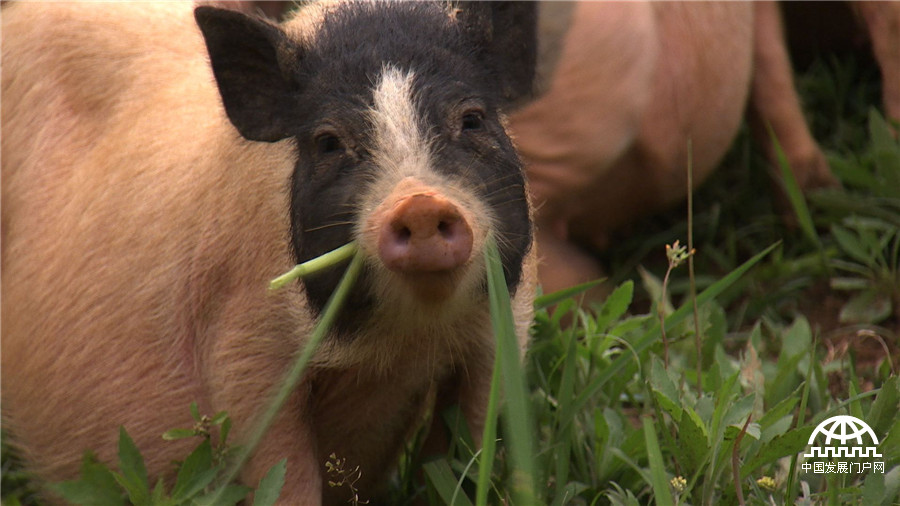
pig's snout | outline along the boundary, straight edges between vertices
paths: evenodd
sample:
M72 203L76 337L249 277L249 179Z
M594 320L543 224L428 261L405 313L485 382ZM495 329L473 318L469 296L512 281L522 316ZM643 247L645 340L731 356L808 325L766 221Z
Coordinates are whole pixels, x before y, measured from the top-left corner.
M434 272L451 270L466 263L472 251L473 239L472 229L455 204L433 193L420 193L401 199L385 216L378 238L378 253L385 266L393 271L404 272Z

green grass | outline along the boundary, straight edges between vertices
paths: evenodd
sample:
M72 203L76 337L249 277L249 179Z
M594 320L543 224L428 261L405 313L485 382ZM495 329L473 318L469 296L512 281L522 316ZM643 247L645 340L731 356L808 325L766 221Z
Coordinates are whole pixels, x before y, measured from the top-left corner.
M816 64L800 82L811 103L841 102L842 106L818 109L811 123L843 188L802 195L788 184L788 195L799 229L785 224L772 196L772 174L790 174L786 162L770 168L743 132L720 170L695 196L694 229L701 343L696 343L687 269L676 269L667 283L667 299L682 301L678 311L664 310L670 354L666 368L657 308L667 264L664 245L688 236L684 209L653 217L632 228L646 231L639 235L623 236L602 256L615 288L604 303L583 309L567 293L541 297L526 368L538 438L535 457L540 481L535 502L510 502L508 448L516 443L500 438L490 491L477 488L478 457L462 450L442 461L443 480L428 480L424 494L432 504L451 504L442 497L489 492L489 504L900 504L900 429L897 367L900 309L900 144L890 136L887 124L872 106L878 95L867 83L855 88L849 84L856 63ZM816 424L836 414L849 414L867 421L880 439L885 473L826 475L805 472L801 456ZM545 300L559 304L553 313L542 307Z
M390 492L391 504L409 504L416 498L428 504L629 504L739 504L739 493L746 504L896 504L900 495L900 384L896 373L900 303L900 147L873 106L878 92L854 63L831 61L814 65L799 81L801 92L814 113L809 120L844 188L791 196L792 207L803 216L801 231L785 225L771 195L770 175L787 168L767 166L744 131L720 169L694 196L694 278L685 267L675 268L661 293L667 266L665 246L688 236L685 208L649 218L637 226L643 234L620 237L602 256L613 290L604 302L587 307L577 305L578 291L540 296L524 368L517 365L503 293L491 295L500 352L484 448L476 449L457 409L439 414L454 435L448 456L422 463L411 444ZM851 414L868 422L880 439L886 473L819 475L803 471L800 456L815 425L834 414ZM34 504L32 485L3 444L3 504ZM171 492L178 498L206 480L205 471L215 466L199 445L180 488ZM143 495L145 491L138 461L126 442L122 462L132 479L123 481ZM109 476L89 466L92 479L110 485ZM662 328L668 341L668 360L663 359ZM696 315L689 285L697 284Z

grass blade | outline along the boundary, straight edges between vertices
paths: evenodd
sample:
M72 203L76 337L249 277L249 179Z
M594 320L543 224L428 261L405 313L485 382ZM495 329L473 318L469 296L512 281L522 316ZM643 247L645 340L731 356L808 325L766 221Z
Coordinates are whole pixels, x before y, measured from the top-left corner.
M559 303L591 289L599 285L605 281L605 278L588 282L547 294L536 297L534 303L534 309L539 310Z
M531 412L530 398L526 384L515 329L509 294L502 268L499 251L493 237L489 237L485 248L491 316L497 343L496 351L501 366L505 399L503 415L505 433L511 460L512 494L515 504L520 505L537 504L535 482L536 484L535 459L533 434L535 429Z
M448 462L444 458L423 464L425 474L440 497L449 506L472 506L471 501L463 494L457 493L459 484Z
M271 281L269 285L269 290L276 290L281 288L296 279L318 271L338 264L353 257L356 253L358 249L356 242L354 241L332 251L303 263L296 266L286 273L279 276Z
M648 417L643 417L643 431L646 444L650 470L651 486L654 492L655 502L657 506L670 506L674 505L674 500L671 494L663 460L657 437L653 423Z
M771 126L769 126L769 134L775 150L785 190L790 203L798 221L800 227L804 234L820 252L824 250L822 243L816 231L808 206L787 158Z
M500 395L501 373L501 361L498 349L494 362L494 369L492 375L491 386L482 438L482 447L479 459L479 472L476 490L476 506L486 506L488 493L491 487L490 481L496 449L496 437Z

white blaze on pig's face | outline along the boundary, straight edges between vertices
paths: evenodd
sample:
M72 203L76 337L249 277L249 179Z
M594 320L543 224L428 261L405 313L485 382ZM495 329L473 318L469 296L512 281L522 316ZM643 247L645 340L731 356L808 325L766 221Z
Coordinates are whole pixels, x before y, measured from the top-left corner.
M489 27L491 6L475 4L456 11L444 4L428 2L368 3L348 2L318 12L318 29L303 28L302 40L291 39L277 26L237 19L221 37L199 17L228 117L246 139L261 141L296 140L298 159L291 183L291 239L297 262L305 261L357 239L368 261L337 326L339 335L350 337L377 314L412 312L439 326L486 301L482 247L489 233L497 237L508 287L514 292L521 276L522 263L531 243L531 225L521 164L503 126L502 110L526 92L517 76L528 74L528 57L510 58L509 51L517 47L513 26L504 26L506 42ZM343 273L339 268L307 278L304 283L311 309L320 311ZM251 45L245 68L233 69L245 45ZM384 26L392 27L392 37L383 37ZM241 38L235 34L236 25L247 33ZM288 23L287 34L298 31Z
M481 251L487 231L493 228L491 211L466 186L466 181L457 181L435 170L432 144L417 109L413 86L415 74L386 66L374 91L370 119L374 135L372 158L379 171L362 197L356 236L371 265L372 287L377 301L391 301L388 311L415 310L417 306L440 304L441 310L435 314L452 315L451 307L476 300L484 274Z
M404 72L393 66L387 66L382 69L382 73L374 90L370 120L374 133L373 158L378 166L391 178L406 177L426 177L430 172L430 150L414 100L413 91L413 83L415 76L412 72Z

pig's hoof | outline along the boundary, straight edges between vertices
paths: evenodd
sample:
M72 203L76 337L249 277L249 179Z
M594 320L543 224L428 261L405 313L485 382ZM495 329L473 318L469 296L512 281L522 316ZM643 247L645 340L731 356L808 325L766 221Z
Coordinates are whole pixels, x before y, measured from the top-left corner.
M804 193L814 189L823 188L840 187L840 182L831 171L828 161L820 149L816 148L810 153L790 158L790 165L797 181L799 187Z

